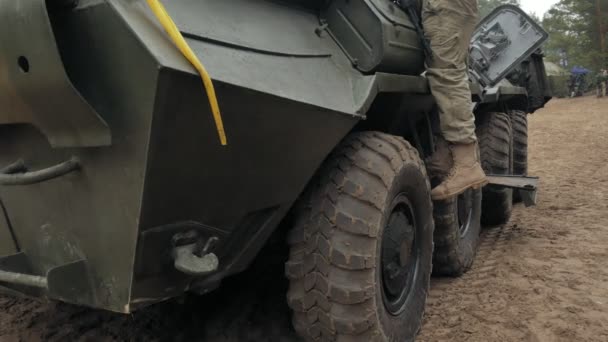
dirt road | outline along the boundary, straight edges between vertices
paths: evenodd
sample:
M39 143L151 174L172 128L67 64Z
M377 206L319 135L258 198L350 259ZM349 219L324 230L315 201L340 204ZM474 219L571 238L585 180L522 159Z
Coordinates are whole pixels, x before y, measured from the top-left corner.
M539 206L532 209L517 208L513 219L507 226L485 229L479 254L472 271L461 279L433 279L426 320L419 341L608 341L608 204L608 99L583 98L554 101L544 110L530 117L531 173L542 177L542 189ZM57 341L72 340L95 341L129 340L136 341L173 340L196 341L296 341L289 324L289 313L284 300L285 282L269 281L282 271L282 260L261 258L254 269L236 279L229 280L220 291L209 297L189 299L182 303L166 303L129 316L123 316L55 303L42 303L25 299L0 297L0 341Z
M559 100L550 103L547 108L530 117L530 173L542 177L540 204L532 209L518 208L511 222L503 228L486 229L478 257L472 271L461 279L435 279L427 311L427 318L420 341L608 341L608 199L608 99L599 100L593 97Z

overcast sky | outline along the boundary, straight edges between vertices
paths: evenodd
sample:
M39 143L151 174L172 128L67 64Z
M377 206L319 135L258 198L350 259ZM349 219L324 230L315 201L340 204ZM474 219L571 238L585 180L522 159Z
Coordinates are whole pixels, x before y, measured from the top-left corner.
M558 2L560 0L521 0L522 7L526 12L530 13L535 12L541 19L547 10L548 11L552 5Z

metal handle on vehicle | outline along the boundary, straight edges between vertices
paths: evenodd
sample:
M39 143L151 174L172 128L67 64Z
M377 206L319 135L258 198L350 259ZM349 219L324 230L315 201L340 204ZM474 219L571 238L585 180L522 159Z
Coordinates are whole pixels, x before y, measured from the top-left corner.
M32 275L13 272L9 272L0 270L0 282L3 282L12 284L21 285L39 288L48 288L48 281L46 277Z
M0 185L10 186L19 185L28 185L40 183L60 177L79 169L81 164L79 159L76 157L72 157L71 159L62 163L37 171L25 172L27 169L24 162L20 160L0 170Z
M27 169L24 160L21 159L9 165L2 169L0 169L0 174L13 174L27 171Z

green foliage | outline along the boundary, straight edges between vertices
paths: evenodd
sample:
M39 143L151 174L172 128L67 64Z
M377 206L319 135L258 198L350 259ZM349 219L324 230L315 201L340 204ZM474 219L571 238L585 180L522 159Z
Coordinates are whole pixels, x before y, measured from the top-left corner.
M608 0L600 0L602 11L598 17L596 0L561 0L558 4L554 5L544 17L542 23L544 27L550 34L550 39L545 49L548 59L558 63L560 59L560 50L566 51L570 66L579 65L595 70L606 67L608 60L607 52L602 53L600 47L600 36L605 39L608 26ZM601 19L605 31L600 35L599 26Z
M480 18L484 18L486 16L493 10L497 7L505 4L520 5L520 0L479 0L478 2L479 4Z
M568 80L568 76L549 76L548 78L550 87L552 92L554 96L559 98L563 98L568 96L568 85L567 87Z

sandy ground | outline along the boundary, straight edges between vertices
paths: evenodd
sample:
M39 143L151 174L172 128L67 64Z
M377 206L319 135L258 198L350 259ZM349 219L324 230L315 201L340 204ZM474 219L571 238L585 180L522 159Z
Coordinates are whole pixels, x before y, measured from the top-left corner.
M504 227L485 230L480 250L472 271L460 279L435 279L428 306L426 323L419 340L427 341L608 341L608 209L608 99L584 98L552 101L547 108L530 117L530 173L541 177L541 190L538 206L532 209L518 208L511 222Z
M553 101L543 110L530 117L531 173L542 177L542 189L539 206L531 209L517 208L512 220L507 226L485 229L479 254L471 272L459 279L433 279L426 320L419 341L608 341L608 236L608 100L589 98ZM249 272L227 282L220 291L208 296L161 304L128 316L124 316L66 305L5 297L0 297L0 341L163 341L167 340L224 342L231 341L296 341L289 323L289 313L283 297L286 287L285 281L276 281L282 269L282 260L261 257Z

